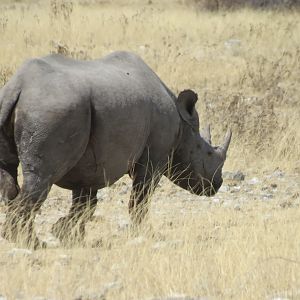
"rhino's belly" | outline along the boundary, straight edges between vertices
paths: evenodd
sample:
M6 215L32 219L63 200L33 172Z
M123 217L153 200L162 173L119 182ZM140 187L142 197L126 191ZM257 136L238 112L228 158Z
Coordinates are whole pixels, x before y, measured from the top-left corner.
M105 145L101 147L100 141L96 142L97 143L90 142L83 156L75 166L55 184L61 187L68 189L73 189L85 187L99 189L112 184L119 179L130 170L134 164L139 158L142 153L144 146L142 141L139 143L134 143L126 145L115 142L109 142Z
M149 103L145 101L123 103L124 107L119 102L115 105L111 105L109 101L103 101L95 104L95 113L91 131L90 138L86 151L78 162L56 185L71 189L75 188L86 187L102 188L113 183L129 171L132 166L140 157L145 147L150 131L150 115Z

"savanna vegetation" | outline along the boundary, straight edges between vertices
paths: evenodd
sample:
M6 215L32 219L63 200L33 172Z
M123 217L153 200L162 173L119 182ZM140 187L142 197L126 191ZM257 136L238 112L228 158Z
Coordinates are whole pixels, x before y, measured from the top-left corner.
M226 178L223 191L210 199L191 196L165 180L153 197L149 219L135 238L127 228L128 218L127 209L130 181L125 177L111 188L104 189L99 195L101 199L94 219L89 225L86 244L67 249L58 244L50 234L51 224L67 211L70 204L68 192L57 188L53 189L37 220L37 227L40 237L48 242L49 249L34 251L15 249L16 245L0 240L0 294L9 299L161 299L168 296L185 295L210 299L300 299L300 193L300 14L297 8L297 1L290 1L284 8L279 1L270 1L263 10L253 9L253 5L233 5L233 1L161 1L124 0L108 1L93 0L68 1L0 0L0 87L5 84L25 59L52 53L59 53L78 59L95 59L116 50L129 50L139 54L175 93L187 87L195 90L199 96L198 108L201 128L208 123L212 124L213 142L219 143L228 126L233 130L233 137L224 171L242 171L246 176L245 182ZM5 207L1 206L0 223L5 216ZM217 3L217 7L210 7L212 2Z

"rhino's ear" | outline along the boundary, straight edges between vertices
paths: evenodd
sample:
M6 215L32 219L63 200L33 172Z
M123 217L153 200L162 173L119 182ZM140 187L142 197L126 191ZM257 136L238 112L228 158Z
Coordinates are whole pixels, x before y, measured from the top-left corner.
M177 108L180 115L183 120L191 126L197 130L197 129L199 129L194 127L199 127L197 115L195 109L195 105L198 99L198 97L196 93L191 90L185 90L181 92L180 92L177 99Z

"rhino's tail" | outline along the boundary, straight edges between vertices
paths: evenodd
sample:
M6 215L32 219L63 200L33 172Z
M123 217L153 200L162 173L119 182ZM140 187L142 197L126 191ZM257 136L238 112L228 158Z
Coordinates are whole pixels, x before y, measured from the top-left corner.
M10 126L10 122L15 106L17 103L20 95L21 89L16 88L17 86L14 79L5 85L0 91L0 192L4 198L10 199L14 198L17 194L19 190L17 179L17 169L19 162L16 146L14 141L13 132L13 126Z
M0 90L0 129L3 128L4 124L7 122L11 115L19 99L21 92L21 88L19 88L13 85L12 82L10 82Z

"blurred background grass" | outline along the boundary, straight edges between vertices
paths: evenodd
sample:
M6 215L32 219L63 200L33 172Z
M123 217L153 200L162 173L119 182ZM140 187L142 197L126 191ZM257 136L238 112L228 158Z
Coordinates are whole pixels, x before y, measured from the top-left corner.
M167 85L176 93L185 88L192 88L200 95L198 106L203 127L207 122L212 124L214 141L218 144L227 127L232 127L234 135L227 167L261 169L278 167L299 170L300 144L300 98L300 20L297 5L298 1L203 1L198 0L182 1L107 1L63 1L59 0L45 1L2 1L0 8L0 86L5 83L25 59L57 52L79 59L95 59L116 50L129 50L138 53L158 74ZM207 3L218 3L215 8L207 7ZM253 9L249 6L263 7L264 9ZM236 10L243 3L244 7Z

